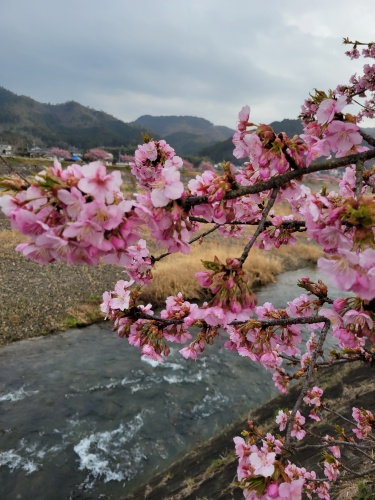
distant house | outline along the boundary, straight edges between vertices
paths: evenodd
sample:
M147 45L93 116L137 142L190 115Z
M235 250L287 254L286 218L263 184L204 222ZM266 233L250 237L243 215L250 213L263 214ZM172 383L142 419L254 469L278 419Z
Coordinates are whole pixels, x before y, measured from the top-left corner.
M38 158L39 157L43 157L47 155L48 155L49 151L45 149L35 147L28 150L28 153L30 157Z
M12 152L12 146L8 144L0 144L0 154L4 156L11 156Z

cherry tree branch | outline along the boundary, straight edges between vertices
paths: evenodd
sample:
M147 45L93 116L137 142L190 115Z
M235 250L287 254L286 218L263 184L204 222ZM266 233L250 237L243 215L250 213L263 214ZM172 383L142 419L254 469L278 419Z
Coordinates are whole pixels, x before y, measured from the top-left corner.
M367 143L372 146L375 147L375 138L371 136L362 130L360 128L359 132L360 134Z
M229 326L239 326L247 323L250 321L254 328L266 328L276 326L285 327L289 325L323 323L330 322L323 316L311 316L313 317L291 318L283 318L272 320L261 320L257 319L245 321L234 321L229 324ZM167 319L145 313L136 308L129 311L129 317L133 314L140 319L146 319L168 325L175 324L184 324L184 318L174 319Z
M255 194L275 188L281 188L286 185L289 181L300 178L305 175L316 172L329 170L349 165L354 164L359 160L366 161L375 158L375 148L364 152L350 155L345 157L332 159L319 163L314 162L310 166L298 169L299 170L291 170L283 174L273 177L266 181L249 186L243 186L238 189L229 191L225 196L225 199L235 199L250 194ZM181 202L182 207L187 210L193 206L204 203L208 203L208 196L193 196L184 198Z
M288 318L282 318L271 320L262 320L258 319L250 320L254 325L254 327L265 328L275 326L280 326L284 327L289 325L302 324L326 323L328 321L326 317L322 316L310 316L312 317ZM233 326L242 325L248 321L234 321L229 325Z
M306 230L306 225L305 221L299 220L286 220L281 223L277 228L286 229L291 229L301 232ZM259 221L255 222L247 221L247 222L236 220L232 220L234 221L224 223L221 225L242 225L255 226L259 224ZM201 217L192 216L188 216L190 221L198 222L204 224L208 224L213 223ZM268 227L273 226L272 221L265 221L264 227Z

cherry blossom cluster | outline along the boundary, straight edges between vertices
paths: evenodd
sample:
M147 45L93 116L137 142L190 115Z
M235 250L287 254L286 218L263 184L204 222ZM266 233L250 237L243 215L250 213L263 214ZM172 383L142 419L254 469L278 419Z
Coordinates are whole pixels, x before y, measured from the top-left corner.
M235 149L233 153L236 158L249 158L248 166L254 172L251 178L251 183L267 180L272 176L286 172L292 164L294 168L300 168L304 165L303 156L307 148L304 142L297 135L291 139L284 133L275 134L272 127L262 124L257 126L255 130L248 130L248 128L252 128L256 125L249 121L250 115L250 110L249 106L244 106L239 113L239 124L233 138Z
M356 443L355 438L359 440L365 440L370 436L375 424L375 418L371 412L363 409L353 408L352 415L356 427L351 429L356 438L349 436L341 426L336 427L337 437L316 434L317 430L311 431L307 426L306 418L295 408L292 412L288 410L279 410L275 420L281 432L286 431L286 437L269 433L265 434L252 421L248 422L249 430L241 432L243 437L234 437L236 453L239 459L237 473L245 498L255 500L260 498L264 500L289 498L301 500L303 492L310 500L315 495L320 498L329 500L330 482L335 482L340 474L340 470L343 464L342 448L349 446L353 448ZM325 479L319 479L314 471L309 471L290 462L283 453L288 447L293 446L298 450L299 446L292 445L292 440L302 441L307 433L314 436L323 450L322 459ZM316 386L307 391L303 400L306 405L314 407L309 417L319 422L317 412L322 410L331 411L322 399L323 391ZM346 425L349 420L338 414Z
M303 492L311 499L313 494L317 494L319 498L329 499L329 481L316 481L317 477L315 471L308 471L302 467L298 467L286 459L282 459L285 443L285 438L276 438L271 432L262 437L261 432L254 426L253 422L249 421L250 431L243 431L243 437L234 437L236 454L239 459L237 470L237 475L244 492L244 497L248 500L269 500L274 499L278 500L287 499L300 500ZM299 415L295 422L304 418ZM261 446L256 444L260 437ZM328 459L325 463L329 464Z
M365 99L361 109L357 116L357 120L360 121L364 118L374 118L374 108L375 102L373 93L375 89L375 65L365 64L363 70L363 75L354 74L350 79L350 85L340 85L336 88L338 93L347 97L350 102L355 101L356 97ZM352 59L359 59L361 55L365 58L375 59L375 45L373 42L367 43L357 42L359 41L351 42L348 38L344 38L344 44L352 45L352 49L346 52L346 55ZM358 49L358 46L363 46L361 53ZM372 94L367 94L372 92Z
M366 339L374 343L375 338L374 323L374 314L370 311L364 309L365 304L360 300L338 299L333 302L333 309L322 308L319 313L330 320L332 327L332 335L338 339L340 347L344 349L359 349L364 347Z
M172 200L180 198L184 191L184 187L180 179L179 169L183 166L183 160L179 157L175 155L175 151L164 140L157 142L148 139L144 144L139 146L135 153L134 163L130 164L132 168L132 172L135 176L140 186L151 192L151 198L154 207L164 207Z
M14 196L6 195L0 198L0 205L3 211L10 219L13 228L28 236L30 241L19 245L16 249L26 256L42 264L58 261L66 261L71 264L79 264L98 265L101 258L110 263L125 265L133 260L128 253L128 247L140 238L138 231L142 221L134 212L134 202L125 199L120 189L122 182L120 172L107 173L105 166L98 161L82 166L74 164L64 170L59 162L55 161L53 166L41 172L23 189Z
M251 315L256 303L255 298L248 285L248 279L243 271L241 262L237 259L228 258L224 265L216 256L214 262L204 261L201 262L208 271L195 273L200 285L204 288L209 289L213 296L211 304L224 310L233 313L233 318L228 318L229 320L237 318L241 312L246 318Z
M294 234L295 230L293 227L289 227L282 225L286 221L293 221L295 218L293 214L288 216L274 216L271 220L272 225L267 229L261 233L260 238L259 248L262 249L269 250L274 247L274 248L278 248L282 245L295 245L298 240Z
M375 425L375 419L373 414L368 410L363 409L359 409L353 406L352 412L352 416L356 423L356 428L351 429L358 439L364 439L369 436L373 429Z
M108 159L113 157L108 152L102 149L98 148L95 148L91 149L85 153L84 158L88 161L92 162L99 161L103 163L104 164Z
M235 217L233 207L233 202L225 199L225 194L234 187L236 182L232 166L223 163L224 171L224 175L221 176L212 171L207 170L201 175L196 176L196 178L189 181L188 186L191 195L196 196L203 196L207 197L207 203L203 203L196 206L190 211L193 216L201 216L207 221L222 224L233 221Z

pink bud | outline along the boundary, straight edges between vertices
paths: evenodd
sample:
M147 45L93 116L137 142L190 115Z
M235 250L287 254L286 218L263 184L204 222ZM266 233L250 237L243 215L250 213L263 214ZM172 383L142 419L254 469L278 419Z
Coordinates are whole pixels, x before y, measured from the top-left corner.
M274 483L270 483L267 489L267 495L271 498L277 498L279 493L278 490L278 485Z

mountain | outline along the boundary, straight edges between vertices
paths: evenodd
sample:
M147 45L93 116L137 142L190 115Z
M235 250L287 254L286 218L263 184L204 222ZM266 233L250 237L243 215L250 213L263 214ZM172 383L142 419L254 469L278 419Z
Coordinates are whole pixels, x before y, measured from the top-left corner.
M227 139L233 136L234 131L228 127L224 126L215 126L206 119L190 116L158 116L144 115L128 124L137 127L141 127L148 130L156 132L172 146L180 156L197 155L204 148Z
M176 133L181 132L199 135L205 135L207 140L219 142L224 140L233 135L234 131L228 127L222 126L216 126L204 118L200 118L192 116L159 116L143 115L133 122L129 123L129 125L140 127L154 131L164 138Z
M299 135L303 133L303 128L301 120L297 119L284 119L281 121L273 121L270 125L273 129L275 133L285 132L289 137L293 137L295 135Z
M30 145L34 142L39 146L49 147L58 146L66 148L74 146L81 149L87 149L100 146L114 147L123 145L136 147L142 140L140 128L136 128L102 111L97 111L73 101L54 105L42 103L25 96L19 96L4 88L0 87L0 128L1 140L26 145Z

